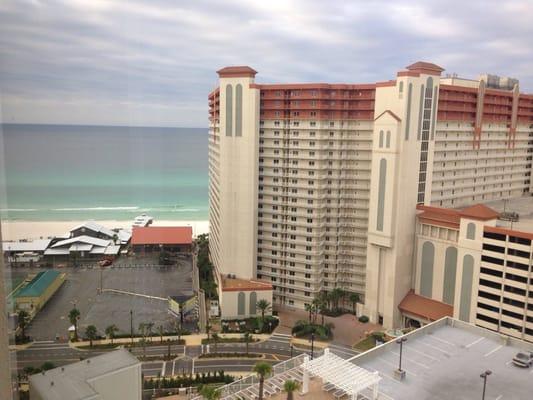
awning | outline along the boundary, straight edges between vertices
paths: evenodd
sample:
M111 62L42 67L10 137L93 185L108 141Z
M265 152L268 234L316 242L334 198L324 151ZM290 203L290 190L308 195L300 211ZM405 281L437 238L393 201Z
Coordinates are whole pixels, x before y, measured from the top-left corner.
M354 364L353 362L344 359L332 353L326 348L323 355L312 360L305 361L302 365L303 370L314 376L321 378L324 383L328 383L343 391L353 399L362 391L368 388L376 389L381 378L377 372L371 372Z
M436 321L446 316L453 317L453 306L428 298L415 294L412 289L404 298L401 302L398 307L402 313L418 317L430 321Z

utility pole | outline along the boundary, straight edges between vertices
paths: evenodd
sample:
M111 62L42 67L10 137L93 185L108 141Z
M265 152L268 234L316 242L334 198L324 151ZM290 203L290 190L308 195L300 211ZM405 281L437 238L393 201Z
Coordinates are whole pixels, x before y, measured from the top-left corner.
M130 310L130 331L131 343L133 346L133 312L134 311Z
M315 332L311 333L311 361L314 357L314 341L315 337L314 333Z

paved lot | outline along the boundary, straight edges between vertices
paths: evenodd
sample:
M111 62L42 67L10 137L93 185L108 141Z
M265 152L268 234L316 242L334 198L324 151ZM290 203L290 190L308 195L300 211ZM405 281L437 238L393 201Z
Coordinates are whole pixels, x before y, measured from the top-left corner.
M387 350L373 356L364 356L363 361L353 360L360 366L371 371L378 371L382 378L379 389L385 399L392 398L399 400L408 399L423 399L443 400L447 399L466 400L481 398L483 382L479 375L487 369L493 371L487 380L486 400L523 400L532 398L533 388L533 369L518 368L511 363L512 357L520 350L513 346L505 346L499 341L464 330L445 326L432 333L413 338L407 341L403 348L402 367L406 372L406 378L402 383L394 378L394 369L398 368L399 352L399 345L383 347Z
M135 332L140 322L154 322L155 326L162 325L169 329L173 319L167 310L167 302L124 294L104 293L98 294L101 279L105 289L114 289L163 298L192 290L191 264L187 261L181 261L178 266L168 267L135 267L123 268L115 267L102 269L96 268L64 268L60 270L67 273L67 278L64 284L31 323L27 333L36 340L47 340L54 339L56 335L65 338L70 324L67 317L70 310L75 306L81 311L80 329L82 333L86 326L93 323L102 335L107 325L115 324L122 333L130 333L130 310L133 310L133 323ZM24 270L18 269L13 271L14 276L31 272L39 272L38 268Z

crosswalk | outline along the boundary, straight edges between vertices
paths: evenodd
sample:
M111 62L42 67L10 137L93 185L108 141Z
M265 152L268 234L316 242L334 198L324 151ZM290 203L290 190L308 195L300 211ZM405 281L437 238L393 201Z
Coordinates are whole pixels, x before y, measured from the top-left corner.
M269 339L270 342L277 342L286 344L290 343L290 341L292 337L291 335L277 333L273 333Z

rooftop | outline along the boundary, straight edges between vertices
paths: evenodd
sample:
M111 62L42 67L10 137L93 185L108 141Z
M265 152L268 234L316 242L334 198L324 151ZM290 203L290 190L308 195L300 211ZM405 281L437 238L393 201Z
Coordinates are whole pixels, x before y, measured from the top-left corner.
M237 278L230 278L227 276L222 276L222 291L248 291L255 290L253 291L262 290L272 290L272 285L268 283L262 282L255 280L249 280Z
M30 241L21 242L23 241L15 242L2 242L2 247L4 252L10 251L23 252L41 252L45 250L49 245L52 239L42 239L38 240Z
M132 239L131 243L134 245L157 244L192 244L192 227L189 226L185 227L157 227L151 226L143 227L133 226Z
M59 271L51 270L40 272L25 286L15 293L15 297L37 297L41 295L60 275Z
M514 355L521 350L533 351L533 344L509 338L506 344L503 335L450 318L444 318L403 336L408 339L403 345L402 369L406 371L405 381L399 381L394 378L394 370L398 367L399 345L393 341L377 347L353 358L352 362L370 371L378 371L382 379L379 386L379 391L384 394L383 398L392 398L396 400L427 399L441 400L448 399L470 399L481 398L483 381L479 375L487 369L493 371L487 382L487 399L523 399L530 398L533 388L532 371L514 366L511 362Z
M114 231L104 226L99 224L94 221L88 221L71 229L70 232L72 232L79 229L88 229L98 233L101 233L111 238L117 233Z
M258 72L248 66L229 66L216 71L220 78L225 77L254 77Z
M398 307L402 312L420 317L430 321L435 321L447 316L452 317L453 315L453 306L419 295L415 294L413 290L411 290L400 303Z
M458 229L459 227L461 218L465 218L485 221L490 220L497 219L500 213L483 204L477 204L460 210L437 207L433 206L417 205L417 209L423 212L418 215L420 219L432 224Z
M499 227L525 231L533 232L533 199L530 195L516 198L494 201L486 204L498 212L515 212L519 214L519 221L514 222L498 220L496 225Z
M99 377L118 370L140 364L139 360L124 349L103 354L83 361L57 368L41 373L33 375L29 378L31 387L37 391L43 400L62 400L67 399L71 400L98 399L100 397L95 389L92 385L92 381Z

